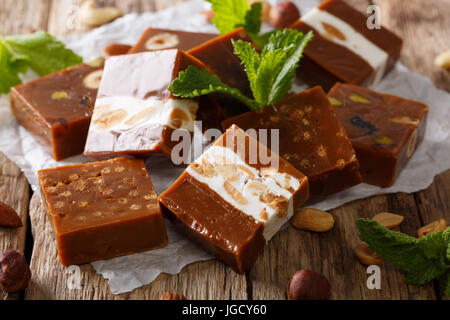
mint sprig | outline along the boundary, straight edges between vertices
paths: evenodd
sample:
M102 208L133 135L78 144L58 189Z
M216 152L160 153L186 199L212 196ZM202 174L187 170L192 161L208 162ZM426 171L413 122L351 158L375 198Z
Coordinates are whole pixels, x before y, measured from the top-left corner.
M65 45L49 34L43 31L39 31L32 34L8 36L6 37L0 37L0 94L8 93L11 87L21 83L19 74L24 72L29 68L35 71L38 75L42 76L82 63L82 58L69 49L65 48Z
M235 53L243 62L250 84L254 100L248 98L236 89L230 87L221 81L217 76L213 76L195 67L190 67L184 72L180 72L178 78L174 80L169 90L174 96L185 98L192 98L211 93L218 92L229 94L246 104L252 110L256 110L282 100L286 94L292 87L294 78L304 49L313 36L312 31L305 35L297 30L286 30L278 31L271 36L268 42L260 54L254 49L250 43L241 40L233 41Z
M400 233L392 231L380 225L376 222L368 219L358 219L357 224L360 234L360 239L368 244L370 248L376 252L376 254L390 263L406 272L406 283L414 285L423 285L443 275L449 270L450 262L450 228L444 231L438 233L434 233L419 239ZM445 290L446 294L450 296L450 280L447 280L447 285Z

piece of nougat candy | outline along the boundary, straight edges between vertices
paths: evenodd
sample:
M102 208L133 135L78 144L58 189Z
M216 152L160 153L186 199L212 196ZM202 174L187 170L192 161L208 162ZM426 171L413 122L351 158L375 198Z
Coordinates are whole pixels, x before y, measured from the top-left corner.
M111 57L106 61L105 68L97 99L85 149L85 155L97 158L110 158L120 155L147 155L151 153L161 152L171 157L171 149L179 142L172 141L173 130L182 129L193 133L196 114L199 108L199 100L180 99L173 96L168 89L173 80L178 77L179 72L186 69L190 64L204 69L204 64L195 58L177 49L172 49Z
M69 68L17 86L11 89L11 108L19 123L32 134L35 138L55 160L59 161L82 153L85 145L96 97L103 71L104 60L100 58L92 61Z
M321 85L327 92L337 81L355 84L367 85L379 82L394 66L399 57L402 46L402 40L392 32L382 27L369 29L367 16L340 0L328 0L306 14L290 27L305 32L314 31L314 38L305 49L298 73L301 79L311 85Z
M356 152L360 165L360 169L364 182L383 187L392 186L400 173L414 153L418 144L422 141L425 134L428 107L421 103L392 95L378 93L359 86L339 83L333 87L328 96L336 111L338 117L345 128Z
M343 127L339 121L334 110L321 87L316 87L299 94L293 95L276 104L229 119L223 122L224 130L234 123L245 130L254 129L278 129L280 137L279 144L276 149L283 158L288 161L297 169L308 176L311 190L310 202L321 200L327 196L344 190L358 184L362 181L359 171L359 165L352 145ZM275 149L268 140L268 148Z
M154 188L147 172L143 161L125 158L119 158L114 160L42 170L38 173L42 197L54 229L60 260L64 266L84 264L99 260L104 260L163 247L168 244L168 240L164 221Z
M308 199L309 193L308 179L287 162L261 144L236 126L232 126L221 138L187 169L175 183L159 197L164 213L182 231L208 251L229 265L236 271L241 273L251 268L265 245L293 215L295 211Z

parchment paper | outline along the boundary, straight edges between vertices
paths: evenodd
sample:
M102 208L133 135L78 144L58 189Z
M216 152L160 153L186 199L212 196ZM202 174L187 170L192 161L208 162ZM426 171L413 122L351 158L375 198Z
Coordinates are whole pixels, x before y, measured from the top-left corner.
M363 184L331 197L315 206L324 210L335 208L351 201L381 194L400 192L409 193L425 189L432 183L434 176L450 168L450 95L444 91L436 89L429 79L409 71L400 63L393 72L373 89L383 92L394 94L425 103L430 107L427 132L424 140L392 188L385 189ZM218 33L215 27L207 23L198 13L209 7L203 0L196 0L157 13L129 14L107 25L90 32L62 39L68 46L86 59L92 59L99 56L102 48L107 44L115 42L134 44L146 28L153 27ZM93 263L95 270L108 280L112 292L116 294L127 292L150 283L161 273L177 274L187 265L196 261L212 259L212 257L173 230L171 224L167 222L170 243L168 247L146 253L117 258L112 260ZM18 125L10 110L8 95L2 95L0 99L0 150L4 153L22 169L31 184L34 191L38 191L37 169L87 162L87 158L80 156L57 163L39 146L28 132ZM156 156L147 161L152 180L158 193L162 192L178 177L182 170L171 165L164 156ZM319 3L314 0L297 0L296 3L304 14ZM31 71L23 78L27 80L35 77Z

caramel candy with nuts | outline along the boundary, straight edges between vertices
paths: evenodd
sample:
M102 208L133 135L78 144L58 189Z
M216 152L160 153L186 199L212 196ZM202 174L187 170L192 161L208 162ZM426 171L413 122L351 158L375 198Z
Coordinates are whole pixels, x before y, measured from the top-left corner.
M43 202L46 208L54 228L61 263L65 266L78 265L146 251L166 246L168 242L165 225L153 186L147 172L143 161L125 158L119 158L112 160L82 165L67 166L54 169L41 170L38 174Z
M310 85L320 85L327 91L338 81L348 83L366 85L377 83L388 73L392 70L400 55L402 44L402 40L392 32L381 26L377 28L368 28L368 19L366 15L340 0L329 0L324 2L316 8L308 12L290 27L306 33L310 31L314 31L314 38L305 49L303 58L297 76Z
M234 123L245 130L252 129L278 129L280 137L279 146L279 154L288 161L298 170L308 176L311 190L310 202L316 201L324 197L351 187L360 183L359 165L350 141L347 136L323 90L319 86L301 93L290 97L276 104L257 111L253 111L227 120L223 122L224 130ZM269 148L274 149L270 144Z
M364 182L382 187L391 187L412 156L425 135L428 110L427 106L421 103L392 95L378 93L359 86L337 83L328 94L331 103L335 106L336 113L351 140L360 164L360 171Z
M136 45L129 50L130 54L142 52L169 49L179 49L185 51L192 49L218 36L215 34L190 32L175 30L160 29L154 28L149 28L144 32Z
M153 153L164 153L170 157L172 148L179 142L172 141L171 136L176 129L186 130L191 134L194 130L194 123L199 106L198 100L176 98L167 90L180 71L185 70L190 64L204 69L204 64L195 58L177 49L158 51L124 55L112 57L107 60L92 119L84 154L91 157L99 159L111 158L122 155L132 155L143 156Z
M41 145L58 161L82 153L84 148L102 74L104 60L100 58L20 85L11 89L11 108L19 123L28 130Z
M232 126L221 138L187 169L175 183L159 197L164 213L174 224L179 229L211 253L240 273L247 271L253 266L259 253L265 245L293 215L295 210L307 200L309 195L308 179L287 162L261 144L236 126Z

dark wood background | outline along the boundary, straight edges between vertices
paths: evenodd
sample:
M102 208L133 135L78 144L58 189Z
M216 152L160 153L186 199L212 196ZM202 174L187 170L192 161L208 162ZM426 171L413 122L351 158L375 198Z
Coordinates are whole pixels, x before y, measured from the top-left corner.
M82 266L80 275L64 268L59 263L50 225L37 197L31 193L28 183L17 166L0 153L0 200L12 205L22 216L24 227L16 230L0 229L0 250L13 249L24 251L31 264L33 276L29 287L23 295L7 295L0 292L0 299L157 299L164 290L177 290L183 293L190 299L285 299L286 286L293 273L300 269L310 269L323 273L331 281L332 299L442 299L442 285L437 281L422 287L408 286L403 282L404 274L386 263L382 265L382 290L369 290L366 286L366 268L359 263L354 254L354 248L358 240L355 220L359 217L371 217L380 212L388 211L404 215L406 219L401 228L402 232L413 235L420 226L441 218L450 221L450 171L440 174L428 189L414 194L395 194L379 196L351 203L332 211L337 221L336 226L330 233L320 235L296 230L291 228L277 235L260 256L254 268L244 275L239 275L218 261L199 262L188 266L178 275L161 275L152 284L118 296L112 294L106 281L94 272L90 265ZM401 60L408 68L431 78L437 87L450 91L450 72L434 67L433 60L436 55L450 48L450 0L346 0L363 12L369 4L379 4L382 11L382 24L396 32L405 42ZM67 21L70 17L70 7L80 5L81 0L0 0L0 34L5 35L26 32L31 29L45 29L58 37L84 30L69 30ZM103 0L101 4L117 6L125 12L157 11L184 1L182 0ZM78 278L80 286L75 288L69 284Z

